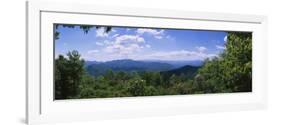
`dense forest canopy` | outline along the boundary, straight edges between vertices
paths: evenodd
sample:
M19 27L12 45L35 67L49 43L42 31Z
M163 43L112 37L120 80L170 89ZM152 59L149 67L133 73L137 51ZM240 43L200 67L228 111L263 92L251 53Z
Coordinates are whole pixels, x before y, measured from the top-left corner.
M81 56L78 51L74 50L69 52L66 56L60 55L55 59L55 99L70 99L93 98L121 97L140 96L172 95L191 94L220 93L243 92L252 92L252 34L244 32L228 32L227 41L225 44L226 49L217 57L213 58L207 58L202 66L185 66L175 69L166 71L148 70L117 70L113 68L109 68L105 70L102 70L102 75L98 75L90 71L96 71L95 66L107 66L105 65L85 65L85 60ZM81 26L80 28L84 30L86 34L93 26ZM55 32L55 38L59 40L59 32ZM110 32L111 28L109 26L105 32ZM70 25L64 25L67 27L73 27Z

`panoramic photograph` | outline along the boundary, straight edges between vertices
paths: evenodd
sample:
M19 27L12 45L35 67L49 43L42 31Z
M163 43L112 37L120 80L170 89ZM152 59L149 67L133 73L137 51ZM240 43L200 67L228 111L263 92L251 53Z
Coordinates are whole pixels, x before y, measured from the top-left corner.
M252 92L252 32L240 32L201 30L181 29L155 28L133 27L65 24L54 24L54 100L73 99L102 98L129 97L148 96L180 95L245 92Z

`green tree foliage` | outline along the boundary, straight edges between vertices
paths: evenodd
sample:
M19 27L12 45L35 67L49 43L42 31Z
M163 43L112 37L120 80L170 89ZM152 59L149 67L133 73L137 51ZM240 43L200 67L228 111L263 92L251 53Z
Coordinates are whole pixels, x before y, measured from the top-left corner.
M199 70L199 74L202 80L196 80L195 78L195 82L199 83L203 81L202 89L204 93L217 92L248 92L252 91L252 38L251 33L247 33L229 32L228 34L225 51L218 57L210 60L206 60L204 66Z
M68 58L63 57L65 56L60 55L55 61L55 92L56 90L55 95L56 99L66 98L70 98L75 96L78 95L79 91L79 84L81 83L83 75L85 74L84 65L84 60L81 60L78 51L72 51L67 54Z
M130 93L134 96L142 96L146 95L145 88L146 84L145 86L146 82L144 80L137 77L138 78L135 78L129 81L130 85L130 87L128 89Z

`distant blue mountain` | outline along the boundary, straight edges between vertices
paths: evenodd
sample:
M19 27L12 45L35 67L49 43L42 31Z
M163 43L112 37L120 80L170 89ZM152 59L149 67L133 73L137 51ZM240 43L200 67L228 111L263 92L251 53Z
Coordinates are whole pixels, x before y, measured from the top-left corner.
M85 61L85 65L86 67L93 64L98 64L102 62L94 61Z
M85 64L87 68L88 73L94 76L104 75L105 74L107 70L118 71L130 72L137 71L135 72L144 71L157 71L157 72L170 70L174 68L176 68L172 65L167 63L159 62L138 61L127 59L123 59L125 60L116 60L105 62L88 62L88 64Z
M174 68L179 68L187 65L192 66L197 66L195 67L202 66L204 62L205 61L200 60L196 60L184 61L176 61L162 60L147 60L144 62L157 62L166 63L174 66Z

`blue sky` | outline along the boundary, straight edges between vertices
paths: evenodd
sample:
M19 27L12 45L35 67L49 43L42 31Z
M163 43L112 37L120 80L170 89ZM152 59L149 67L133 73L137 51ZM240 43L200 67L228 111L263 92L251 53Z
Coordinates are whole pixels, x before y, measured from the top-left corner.
M163 60L180 61L199 60L203 60L207 58L212 58L216 56L220 53L225 49L224 45L226 40L227 32L217 31L210 31L188 30L165 29L145 28L114 27L112 29L109 33L104 32L105 28L103 27L97 29L92 27L87 34L77 26L70 28L59 26L56 31L60 32L59 39L55 40L55 55L58 56L59 54L64 55L69 51L78 50L81 55L85 60L94 61L106 61L122 59L145 60Z

